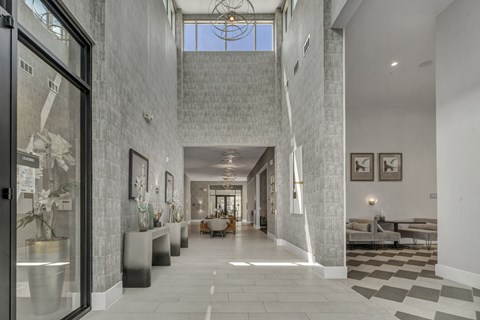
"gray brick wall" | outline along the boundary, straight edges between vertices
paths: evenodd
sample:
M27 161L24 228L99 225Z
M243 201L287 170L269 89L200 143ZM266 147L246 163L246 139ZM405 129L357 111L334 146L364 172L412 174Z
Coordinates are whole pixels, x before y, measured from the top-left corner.
M95 41L93 67L93 234L94 241L93 254L93 292L106 291L121 280L121 268L123 232L137 228L135 202L128 199L128 154L130 147L146 156L150 162L149 182L152 191L157 179L160 190L158 199L166 211L164 200L164 171L168 169L175 177L175 187L179 193L179 197L183 198L183 150L178 139L177 121L176 44L168 23L162 2L153 0L134 2L123 0L112 0L80 1L67 0L66 4ZM154 120L148 125L143 118L143 111L154 116ZM131 17L143 17L132 24Z
M342 36L328 28L330 20L330 0L324 1L299 1L288 29L288 33L284 36L282 50L282 72L288 82L282 81L283 91L281 117L281 134L276 152L277 166L278 201L279 216L277 221L278 236L315 255L318 262L326 266L344 266L343 201L343 168L344 164L343 149L343 85ZM291 215L289 207L289 155L295 146L303 146L303 155L305 215ZM311 46L306 56L303 56L303 44L310 33ZM299 72L294 76L293 66L299 61Z
M275 87L275 54L271 52L183 52L183 94L179 105L181 109L179 117L183 143L188 146L211 145L230 145L271 146L275 145L278 128L278 117Z

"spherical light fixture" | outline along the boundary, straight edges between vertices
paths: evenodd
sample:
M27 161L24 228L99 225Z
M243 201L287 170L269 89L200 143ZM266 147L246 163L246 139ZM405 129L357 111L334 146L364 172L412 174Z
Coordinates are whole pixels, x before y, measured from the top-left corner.
M248 36L252 31L254 27L255 17L255 10L253 5L250 0L211 0L209 10L215 18L211 20L212 30L217 37L223 40L230 41L238 41Z

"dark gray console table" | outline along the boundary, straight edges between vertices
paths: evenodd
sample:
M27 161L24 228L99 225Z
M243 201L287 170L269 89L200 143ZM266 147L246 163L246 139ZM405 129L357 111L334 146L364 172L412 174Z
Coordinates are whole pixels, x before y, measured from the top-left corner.
M188 248L188 221L183 221L179 223L168 223L164 224L169 228L170 233L171 249L171 256L180 256L180 248Z
M152 265L157 266L171 266L170 243L170 235L168 227L162 227L142 232L136 231L126 232L124 237L123 278L123 287L150 287L151 283L151 273Z

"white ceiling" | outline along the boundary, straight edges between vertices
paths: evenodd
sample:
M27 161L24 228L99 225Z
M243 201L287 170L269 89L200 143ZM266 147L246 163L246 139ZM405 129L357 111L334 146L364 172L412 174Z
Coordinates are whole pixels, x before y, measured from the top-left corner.
M220 162L223 158L224 151L230 147L184 147L184 158L185 174L193 181L223 181L223 175L225 167ZM236 168L237 180L239 182L243 182L247 180L247 177L266 149L265 147L233 147L238 151L239 155L238 167Z
M181 8L184 14L206 14L210 13L209 8L211 0L176 0L177 7ZM277 7L281 6L284 0L250 0L255 8L255 13L274 13Z
M427 67L418 67L422 62L435 60L435 18L454 0L364 0L346 28L345 34L346 84L346 99L348 108L375 105L386 107L408 107L431 106L435 105L435 68L434 64ZM395 60L400 64L395 68L391 68L390 63Z

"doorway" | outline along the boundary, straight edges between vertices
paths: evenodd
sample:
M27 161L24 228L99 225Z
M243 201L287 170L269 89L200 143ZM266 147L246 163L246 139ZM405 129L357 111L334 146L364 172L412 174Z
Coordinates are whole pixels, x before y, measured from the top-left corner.
M90 310L91 249L91 104L90 100L91 80L91 50L92 42L88 36L73 20L63 4L55 0L12 0L1 2L0 43L0 98L1 128L0 147L6 151L1 154L0 185L2 191L0 224L1 228L0 297L0 319L36 320L73 319L78 318Z

